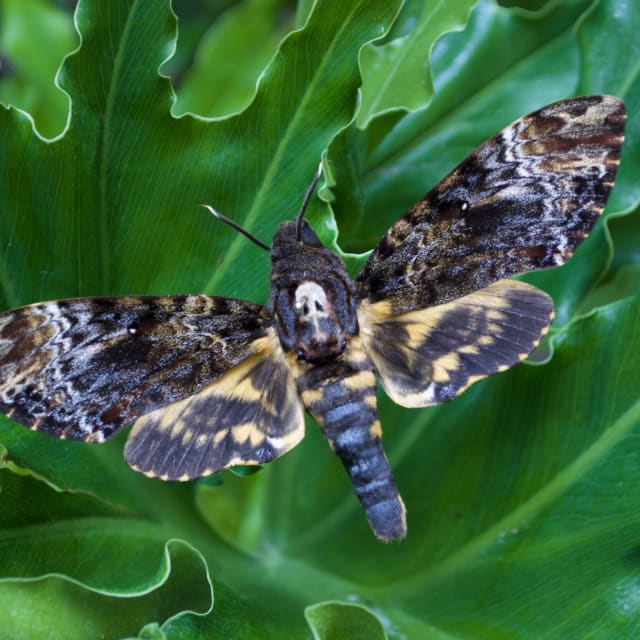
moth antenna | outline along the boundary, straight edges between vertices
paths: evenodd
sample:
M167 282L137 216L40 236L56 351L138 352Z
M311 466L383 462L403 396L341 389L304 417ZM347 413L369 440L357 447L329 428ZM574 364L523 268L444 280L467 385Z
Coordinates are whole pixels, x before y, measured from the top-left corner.
M209 205L203 204L202 206L210 211L212 215L222 222L228 225L241 233L257 245L269 252L271 251L271 247L260 240L234 221L228 218Z
M296 218L296 238L298 242L302 242L302 224L307 206L322 174L323 165L321 160L320 162L317 171L309 187L306 192L299 212Z

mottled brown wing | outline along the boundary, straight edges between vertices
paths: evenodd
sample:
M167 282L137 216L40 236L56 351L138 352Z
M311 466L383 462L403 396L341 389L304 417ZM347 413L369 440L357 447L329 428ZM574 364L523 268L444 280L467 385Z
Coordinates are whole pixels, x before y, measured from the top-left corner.
M450 400L461 393L473 383L490 375L507 369L528 356L548 329L553 317L553 302L547 294L528 284L516 281L502 280L454 301L425 309L394 315L389 302L363 303L359 313L362 340L386 392L396 403L406 407L423 407Z
M74 299L36 304L0 314L0 410L15 421L57 437L100 442L111 436L117 430L143 414L197 393L256 352L258 340L265 335L264 307L245 301L195 295L191 296Z
M128 437L124 453L128 463L137 471L166 480L185 480L208 475L225 467L238 464L253 465L265 463L293 448L304 436L304 412L293 375L274 329L269 327L265 335L252 343L252 355L194 395L147 414L138 419Z
M513 274L551 267L564 263L590 231L604 208L613 185L619 161L626 117L624 103L616 97L595 95L557 102L518 120L479 147L388 230L356 279L360 297L374 302L384 300L390 302L394 315L448 302Z

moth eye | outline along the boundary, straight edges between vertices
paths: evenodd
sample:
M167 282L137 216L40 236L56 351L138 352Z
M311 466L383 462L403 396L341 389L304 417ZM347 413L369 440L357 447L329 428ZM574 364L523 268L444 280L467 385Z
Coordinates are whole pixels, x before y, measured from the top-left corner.
M469 207L469 203L466 201L461 201L460 206L461 211L464 211L468 209Z
M137 325L133 324L127 327L127 330L130 335L135 335L138 333L138 329Z
M301 301L296 301L293 305L293 310L295 315L301 315L303 312L306 313L308 312L308 309L305 309L307 305Z

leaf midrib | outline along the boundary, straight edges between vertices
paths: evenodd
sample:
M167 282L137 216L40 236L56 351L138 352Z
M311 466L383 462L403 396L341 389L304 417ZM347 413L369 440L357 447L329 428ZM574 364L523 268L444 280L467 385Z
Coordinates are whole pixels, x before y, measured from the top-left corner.
M354 4L348 16L341 24L340 28L335 34L323 57L299 102L293 118L288 122L271 162L268 166L265 176L247 213L243 226L248 229L252 229L258 213L263 210L262 204L274 181L278 169L282 162L285 151L306 111L305 107L311 100L311 96L315 94L319 79L327 65L332 58L332 54L340 40L342 34L351 23L359 4ZM239 233L235 235L225 255L226 264L232 264L241 248L246 245L246 241ZM203 292L210 294L216 291L217 285L225 277L224 270L216 270L204 287ZM281 43L274 57L282 55L282 48L290 39L302 33L315 13L315 7L304 25L299 29L291 32ZM260 91L260 87L255 95Z
M114 244L110 241L109 222L108 189L109 161L112 136L110 135L113 116L116 110L116 101L117 89L125 63L125 57L124 52L128 49L127 45L129 41L134 22L141 0L134 0L127 14L127 18L113 58L113 71L110 77L109 87L106 96L106 101L104 115L104 124L101 129L100 152L98 173L99 197L98 220L100 280L101 290L105 292L111 291L110 285L112 260L111 250ZM174 31L173 44L178 36Z

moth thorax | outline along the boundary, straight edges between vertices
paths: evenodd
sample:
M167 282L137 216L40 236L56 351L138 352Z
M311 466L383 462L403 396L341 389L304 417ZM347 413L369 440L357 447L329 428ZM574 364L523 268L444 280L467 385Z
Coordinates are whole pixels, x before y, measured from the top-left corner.
M348 337L340 322L330 298L323 286L314 281L303 281L295 289L292 302L295 321L296 347L300 358L312 361L323 360L340 354L345 348Z

